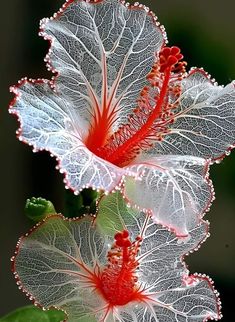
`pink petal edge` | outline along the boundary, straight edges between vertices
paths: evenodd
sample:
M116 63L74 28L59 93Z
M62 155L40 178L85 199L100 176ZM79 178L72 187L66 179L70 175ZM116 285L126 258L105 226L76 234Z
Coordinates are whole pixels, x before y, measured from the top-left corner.
M212 204L215 199L215 194L214 187L212 181L209 176L209 170L211 162L211 160L206 160L205 166L204 169L204 174L203 179L207 182L210 193L210 199L209 199L207 204L200 214L198 214L198 224L200 224L203 220L204 222L203 218L206 213L210 211L210 208ZM126 178L124 177L122 182L120 183L120 187L121 187L120 191L124 199L128 206L138 210L140 210L146 213L146 215L151 215L149 216L154 217L152 210L147 208L143 208L141 207L137 204L128 199L125 193L124 189ZM174 227L168 226L158 222L155 223L160 224L165 228L174 233L177 237L182 238L189 236L187 235L183 235L177 231ZM137 176L135 176L136 181L137 180L141 180L141 174Z
M195 67L191 67L187 74L187 76L189 76L197 72L199 72L203 75L210 81L212 85L218 86L218 84L214 77L213 79L212 76L201 67L202 68ZM230 155L231 151L235 148L235 140L234 138L234 143L222 154L216 158L212 159L211 160L211 164L215 162L215 163L219 164L225 157ZM235 90L235 81L233 81L234 88ZM222 86L224 85L219 85ZM208 210L209 212L209 209Z
M31 235L31 234L41 226L46 223L49 218L56 218L61 219L65 221L75 222L80 220L83 218L66 218L61 214L54 215L50 215L30 229L28 233L25 234L18 240L15 252L11 259L11 268L15 278L18 289L22 291L36 307L38 307L44 310L48 310L52 308L61 310L68 316L66 312L62 309L58 307L54 306L47 308L43 307L24 287L16 271L15 264L15 260L17 256L22 243L23 243L24 239ZM197 273L192 274L187 274L181 278L184 283L186 287L192 285L198 281L202 280L206 281L209 287L213 292L215 296L215 300L217 305L217 312L218 318L213 318L209 316L202 321L205 322L209 320L213 320L218 321L223 317L221 311L222 305L221 307L221 302L219 297L219 293L215 290L214 282L210 277L205 274ZM210 235L209 230L209 221L200 220L205 225L206 229L206 233L204 237L198 244L195 248L186 253L180 257L180 261L182 265L188 270L187 264L184 262L185 257L198 250ZM91 223L94 221L94 218L90 217ZM67 320L62 321L66 322Z
M75 195L78 195L80 191L86 188L91 188L98 191L103 190L91 185L87 185L83 186L79 189L71 186L68 179L68 175L65 169L61 168L60 160L57 156L50 152L50 150L45 148L43 149L38 149L33 145L23 140L21 136L22 128L22 122L19 113L11 111L20 96L18 89L19 88L26 83L33 84L39 84L41 83L48 84L52 90L56 92L56 84L57 78L60 74L52 65L50 59L50 55L53 42L53 39L44 32L44 26L46 22L50 20L54 20L60 17L63 13L69 6L71 4L75 2L89 2L94 4L99 3L106 0L67 0L60 9L49 18L42 19L40 23L39 34L41 36L46 40L49 41L49 49L47 54L44 60L46 63L46 68L54 74L50 80L42 78L34 79L25 77L18 81L18 84L10 86L10 92L14 93L15 97L11 101L9 105L9 113L15 115L19 123L19 127L16 132L17 138L22 142L28 145L32 146L33 152L44 151L49 152L51 157L55 157L57 162L56 170L60 169L60 171L64 176L65 189L71 189ZM129 9L136 10L144 10L147 14L151 16L155 25L159 30L162 34L164 42L163 41L163 46L168 42L164 26L160 25L156 16L148 7L137 2L131 4L122 0L119 0L120 4L121 4ZM126 175L135 176L134 172L128 172L104 160L97 157L101 161L113 166L114 172L117 172L121 178L118 182L114 183L112 188L108 190L104 190L105 193L109 193L111 191L119 190Z

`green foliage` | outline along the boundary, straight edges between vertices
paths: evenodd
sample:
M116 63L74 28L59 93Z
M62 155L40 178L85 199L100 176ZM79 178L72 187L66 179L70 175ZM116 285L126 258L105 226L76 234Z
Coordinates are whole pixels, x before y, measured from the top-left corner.
M28 218L34 222L38 222L45 218L48 215L57 213L56 212L54 206L51 201L49 201L40 197L38 198L33 197L29 199L27 199L25 207L25 213Z
M12 312L0 319L0 322L61 322L66 320L66 316L64 312L53 309L47 311L43 311L43 310L34 306L27 306L18 309Z
M73 191L67 190L66 189L65 198L65 209L63 213L65 217L69 218L78 217L79 217L85 214L95 214L96 210L96 202L99 195L98 195L97 191L93 190L89 188L90 189L83 189L80 193L79 195L74 195Z
M98 205L98 212L97 217L95 221L100 231L106 235L113 236L116 232L121 231L126 228L125 222L132 223L134 217L135 218L138 211L127 206L126 202L122 196L118 191L107 196L103 196L100 201ZM124 215L125 217L125 221L124 220Z

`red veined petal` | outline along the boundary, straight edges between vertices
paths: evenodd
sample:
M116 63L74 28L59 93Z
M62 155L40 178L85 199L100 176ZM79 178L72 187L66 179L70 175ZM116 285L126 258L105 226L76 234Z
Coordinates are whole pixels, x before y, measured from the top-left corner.
M66 311L68 318L68 322L78 321L84 319L94 322L119 319L119 321L125 321L123 316L135 318L137 322L142 322L143 311L148 320L161 322L163 318L170 320L176 312L178 317L186 318L196 321L202 322L208 319L220 319L220 306L211 281L206 276L190 275L182 259L186 253L198 248L201 242L206 239L208 232L208 224L202 221L198 226L190 230L188 238L179 239L176 235L160 225L155 224L150 217L142 212L127 211L126 205L121 200L120 194L113 194L101 199L99 203L99 212L95 221L90 217L73 220L66 220L61 216L51 216L25 236L20 239L13 261L13 268L18 284L35 303L45 308L55 306ZM111 224L116 221L121 221L124 230L129 232L130 240L135 241L137 236L141 243L136 258L138 269L135 273L138 279L138 286L144 297L131 301L126 304L114 305L97 290L97 281L108 264L107 257L117 229ZM113 227L107 235L102 232L108 227ZM104 226L104 215L106 218ZM190 307L186 304L190 302Z

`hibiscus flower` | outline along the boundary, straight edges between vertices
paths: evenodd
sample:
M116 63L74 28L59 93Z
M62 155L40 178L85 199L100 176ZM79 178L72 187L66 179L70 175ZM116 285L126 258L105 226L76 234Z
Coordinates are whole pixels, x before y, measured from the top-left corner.
M200 243L208 236L208 224L203 221L191 230L188 237L180 239L167 229L153 222L151 217L142 212L127 208L121 195L117 193L104 198L100 201L98 215L95 219L89 216L79 219L67 220L60 215L52 215L19 240L13 262L13 269L19 286L30 298L37 305L46 309L54 307L64 310L68 317L68 322L128 322L132 321L141 322L185 321L198 322L204 322L211 319L220 319L220 304L217 293L212 286L212 281L204 275L196 274L190 276L186 265L181 261L184 255L199 247Z
M119 188L126 199L132 204L148 212L152 212L156 222L171 228L180 236L186 236L189 230L199 223L202 216L209 207L213 198L213 190L208 179L208 163L221 159L230 149L235 137L235 94L233 82L224 88L216 85L203 70L197 69L185 72L186 63L182 61L183 57L178 47L166 47L166 38L164 28L160 26L155 16L148 8L137 3L133 5L125 4L117 0L89 1L75 1L68 1L52 18L41 20L40 34L52 44L45 60L49 69L57 75L50 80L42 80L22 79L17 86L10 88L16 95L10 107L10 113L17 115L21 125L18 131L18 138L33 147L34 151L47 150L58 159L58 167L65 176L65 185L77 194L83 189L89 187L108 193Z

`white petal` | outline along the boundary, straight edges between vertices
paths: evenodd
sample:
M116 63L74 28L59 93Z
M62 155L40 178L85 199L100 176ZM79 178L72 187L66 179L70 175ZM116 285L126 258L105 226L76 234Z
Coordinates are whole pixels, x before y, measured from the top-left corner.
M155 58L155 53L159 51L164 41L163 32L156 24L151 14L140 8L131 9L116 0L104 0L95 4L83 1L75 1L61 14L50 20L43 20L41 26L43 36L53 42L47 59L51 68L59 71L59 76L56 82L56 89L70 100L79 115L83 118L84 124L88 125L91 115L95 106L102 110L104 103L104 96L110 106L110 110L114 109L120 111L115 128L117 128L119 123L126 121L126 117L136 105L136 101L142 88L147 84L146 76L151 69Z
M59 216L52 216L48 221L37 228L30 234L28 238L22 238L19 244L20 251L16 259L16 266L25 291L30 292L37 304L38 302L45 307L56 306L65 310L70 317L69 322L79 321L86 318L90 321L96 321L102 316L103 312L101 311L96 314L91 314L92 310L97 310L105 305L105 301L100 297L95 294L93 288L89 286L89 274L87 270L94 273L96 265L102 266L106 259L109 241L92 229L92 219L87 217L79 221L73 222L65 221Z
M116 129L135 106L140 91L147 81L146 76L149 72L155 58L155 54L163 44L163 32L154 19L153 14L137 6L133 9L117 0L104 0L96 3L83 1L69 1L52 19L44 19L41 24L41 35L51 41L51 47L45 60L53 72L58 71L57 76L52 81L40 80L22 80L17 86L10 88L16 95L9 112L17 115L21 123L19 139L33 146L35 151L40 150L48 150L52 155L56 156L59 163L60 171L65 173L65 184L76 192L86 187L91 187L109 192L116 187L125 171L93 155L84 145L92 118L105 107L111 115L109 120L116 121L113 125Z
M203 159L189 156L163 156L147 160L141 163L137 163L129 167L129 170L139 173L139 179L127 178L125 184L123 191L125 197L133 204L143 209L152 211L154 220L172 229L180 236L187 235L189 230L197 225L204 212L208 209L213 198L213 194L210 181L208 183L208 162Z
M223 157L226 151L229 151L233 146L235 142L235 86L234 81L225 87L214 85L203 70L193 70L182 82L182 92L179 100L179 104L174 117L175 121L170 127L170 131L164 136L164 140L158 143L154 149L157 154L172 154L191 155L199 157L208 158L215 160Z
M140 322L145 321L161 322L170 320L175 313L180 321L202 322L207 318L219 318L219 303L212 286L212 282L205 276L190 276L186 267L182 260L185 254L197 248L208 235L208 224L202 221L198 226L189 231L189 237L180 239L167 229L153 222L152 218L142 212L132 211L126 212L126 207L120 194L115 193L102 198L99 204L99 211L95 221L89 217L77 220L66 220L57 215L49 217L42 223L20 239L13 262L13 267L18 284L37 303L46 308L53 306L63 309L67 312L69 322L101 321L107 313L107 322L119 321L123 322L132 321ZM113 222L119 222L123 228L129 231L132 240L138 236L143 238L136 260L140 263L136 274L138 281L138 285L148 298L143 302L131 302L126 305L114 306L113 309L108 308L108 303L88 279L96 273L102 272L103 267L108 264L107 255L113 242L116 231L116 226L111 229ZM105 225L109 226L108 234L104 234Z
M11 113L16 113L21 122L20 139L29 144L36 150L47 150L57 158L61 172L65 173L65 178L66 184L76 192L86 187L91 187L107 191L111 191L118 185L125 170L117 167L108 162L97 157L87 149L82 141L82 134L79 127L81 120L78 116L74 117L70 112L70 103L53 91L47 82L39 82L32 85L29 81L24 81L19 89L16 87L13 89L20 98L16 103L15 107L11 109Z

